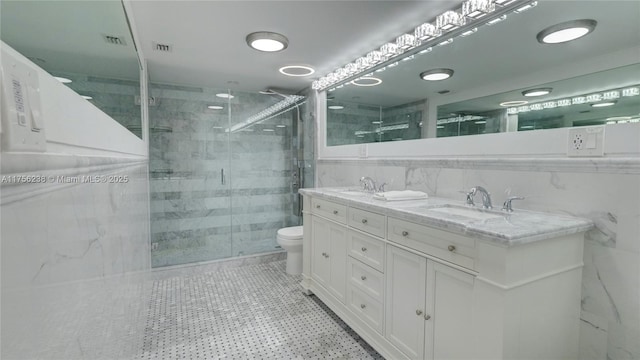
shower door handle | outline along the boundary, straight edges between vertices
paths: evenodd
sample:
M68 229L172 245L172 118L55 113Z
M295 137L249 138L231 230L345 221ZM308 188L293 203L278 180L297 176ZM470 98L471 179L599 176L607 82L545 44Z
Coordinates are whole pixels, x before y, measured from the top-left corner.
M221 184L224 185L226 184L226 179L224 171L224 168L222 168L221 171Z

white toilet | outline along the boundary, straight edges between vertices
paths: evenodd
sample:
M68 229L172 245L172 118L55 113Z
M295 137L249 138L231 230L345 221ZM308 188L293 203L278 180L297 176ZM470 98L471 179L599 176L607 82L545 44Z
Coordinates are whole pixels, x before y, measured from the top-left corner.
M298 275L302 273L303 263L302 251L303 241L303 226L295 226L291 227L283 228L277 231L277 242L283 249L287 251L286 272L292 275Z

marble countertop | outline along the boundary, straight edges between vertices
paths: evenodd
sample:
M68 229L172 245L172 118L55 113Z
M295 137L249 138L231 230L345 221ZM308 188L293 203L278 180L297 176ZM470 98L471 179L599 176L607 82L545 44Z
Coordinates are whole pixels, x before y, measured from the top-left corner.
M431 197L421 200L383 201L374 199L371 194L359 194L357 190L346 188L311 188L298 190L301 194L321 198L339 203L425 225L459 234L508 246L518 245L586 231L595 226L591 220L564 215L515 209L511 214L498 209L490 210L476 209L477 218L473 216L469 217L464 215L468 208L463 201ZM451 208L450 213L446 208Z

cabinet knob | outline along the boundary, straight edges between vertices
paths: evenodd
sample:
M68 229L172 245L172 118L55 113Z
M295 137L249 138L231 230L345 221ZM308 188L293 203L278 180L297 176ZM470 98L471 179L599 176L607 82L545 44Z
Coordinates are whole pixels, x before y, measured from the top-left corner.
M362 281L365 281L366 280L366 276L362 275L361 278Z
M449 251L452 252L456 250L456 247L453 245L449 245L448 248Z
M367 219L362 219L362 223L365 224L367 224L368 220L367 222Z
M365 304L361 304L360 306L363 310L364 308L365 310L366 306Z
M406 236L405 237L409 235L408 231L402 231L402 236Z
M430 320L431 318L431 316L427 314L425 314L424 317L425 320Z
M416 310L416 315L420 316L420 314L421 316L423 312L421 311L423 310Z
M366 247L362 247L361 250L362 252L366 252L367 250L367 248Z
M316 205L316 208L319 209L320 209L321 206L320 205Z
M324 257L326 257L326 253L324 251L321 255Z
M335 209L333 212L334 215L337 215L338 213L337 209L336 211Z

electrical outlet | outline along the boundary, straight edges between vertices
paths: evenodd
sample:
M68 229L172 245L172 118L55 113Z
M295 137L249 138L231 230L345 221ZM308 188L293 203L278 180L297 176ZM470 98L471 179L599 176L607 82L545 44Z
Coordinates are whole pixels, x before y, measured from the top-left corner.
M152 242L151 245L151 251L154 251L158 250L159 245L158 242Z
M567 156L574 156L578 157L583 156L587 157L602 156L604 155L604 144L605 126L593 126L589 127L582 127L570 128L568 134L568 145Z

